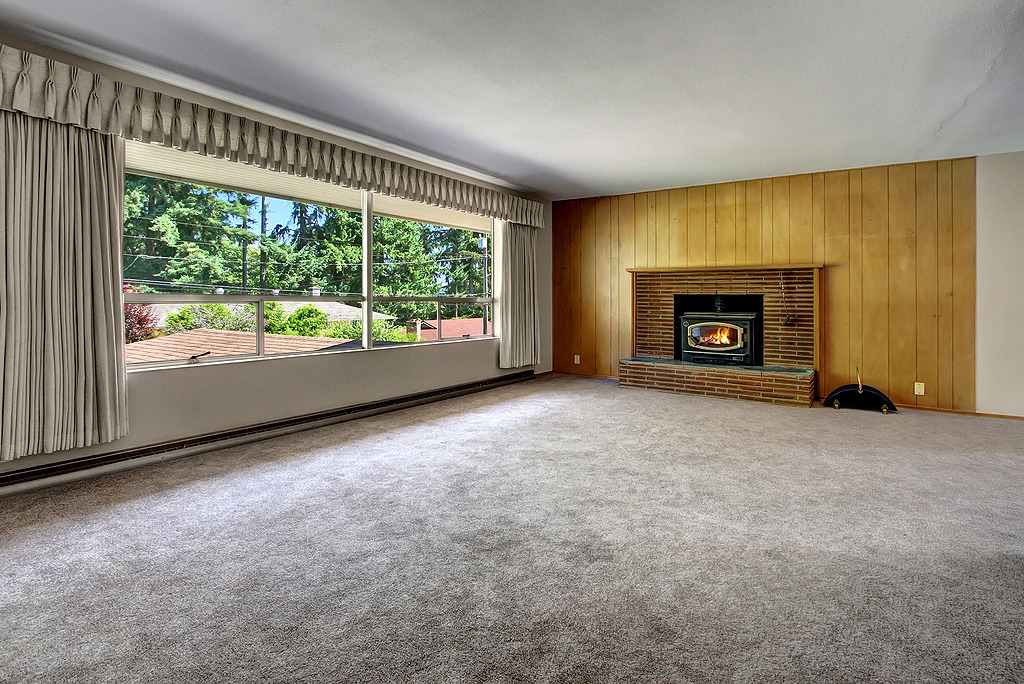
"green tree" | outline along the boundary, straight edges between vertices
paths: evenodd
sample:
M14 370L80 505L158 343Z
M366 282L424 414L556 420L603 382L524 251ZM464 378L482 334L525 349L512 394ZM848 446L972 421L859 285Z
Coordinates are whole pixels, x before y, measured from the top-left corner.
M373 273L375 294L381 296L398 296L402 295L423 296L437 295L440 291L438 266L433 257L427 250L427 243L423 238L425 224L410 220L379 216L374 216L374 242ZM436 310L435 304L427 302L407 302L378 305L377 310L392 314L401 324L416 318L432 318Z
M480 244L480 235L469 230L440 226L422 225L422 238L428 251L438 263L438 279L441 294L451 296L473 295L482 296L489 293L489 285L485 282L489 270L485 262L485 255L488 251L489 239L485 237L484 248Z
M360 213L332 207L324 207L294 202L291 219L287 225L277 225L270 234L271 238L279 244L288 246L297 257L287 270L293 286L288 289L305 290L317 285L325 295L359 294L361 290L362 220Z
M316 285L324 295L361 294L362 218L359 212L293 201L289 223L269 229L265 197L163 179L128 174L126 182L124 248L126 281L151 291L208 292L217 287L252 290L259 285L264 291L303 292ZM377 215L373 220L375 249L373 275L378 296L422 296L487 294L482 249L474 232ZM436 308L431 302L377 303L376 310L394 315L400 330L409 319L434 319ZM268 329L280 329L277 319L268 322Z
M287 318L287 334L303 336L320 336L328 326L328 318L326 313L312 305L306 305L299 308Z
M208 291L210 285L241 286L242 246L253 242L254 236L246 227L250 210L257 200L249 195L179 181L128 174L126 178L124 249L125 260L124 273L125 280L146 282L157 287L162 283L193 284L191 288L171 288L175 291L191 290Z
M290 232L291 244L299 250L308 245L317 246L323 244L328 236L325 226L325 222L328 210L321 206L297 202L293 202L292 216L289 224L292 228Z
M287 317L281 304L275 301L269 301L264 303L264 332L274 334L287 334Z

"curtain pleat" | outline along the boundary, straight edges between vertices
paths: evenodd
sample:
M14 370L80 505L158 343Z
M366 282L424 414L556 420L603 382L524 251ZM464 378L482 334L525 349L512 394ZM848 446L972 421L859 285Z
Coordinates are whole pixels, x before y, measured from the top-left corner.
M135 87L9 46L0 45L0 109L24 113L34 117L77 125L139 141L159 144L306 177L537 227L543 227L543 204L438 174L267 125L139 87ZM81 111L83 93L85 98L84 123Z
M538 317L538 296L536 282L536 230L530 226L506 222L502 230L501 291L499 306L499 367L504 368L515 368L540 363L540 347Z
M120 286L120 253L124 184L124 142L118 137L3 110L0 114L0 224L3 228L0 256L4 269L0 282L0 412L3 421L0 436L0 461L111 441L127 434L127 417Z

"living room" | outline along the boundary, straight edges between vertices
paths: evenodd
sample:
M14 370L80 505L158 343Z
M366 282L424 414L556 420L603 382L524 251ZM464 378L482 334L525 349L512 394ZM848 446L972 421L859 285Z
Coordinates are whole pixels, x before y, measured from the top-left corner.
M1021 497L1024 493L1024 301L1018 296L1024 272L1024 8L1018 0L940 3L689 3L508 6L393 1L363 7L313 0L301 3L0 0L0 151L5 270L0 313L0 575L0 679L15 681L1016 681L1024 670ZM182 347L167 358L125 357L126 313L156 305L179 316L226 307L245 352ZM350 314L342 337L269 326L275 308L317 306ZM835 389L861 386L884 397L888 414L822 404ZM722 314L744 340L707 341L691 312ZM725 349L715 365L682 360L687 327L703 353ZM414 288L393 275L408 266L425 267ZM300 351L275 353L271 338L306 342ZM145 345L180 333L150 325ZM470 319L480 330L444 329Z

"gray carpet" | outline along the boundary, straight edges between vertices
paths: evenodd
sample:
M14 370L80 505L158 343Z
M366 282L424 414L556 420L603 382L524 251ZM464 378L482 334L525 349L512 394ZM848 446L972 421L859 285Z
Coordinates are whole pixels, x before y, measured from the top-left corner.
M555 376L401 411L53 488L0 498L0 682L347 682L414 681L711 682L1024 681L1024 422L906 411L896 415L772 406L619 388L612 382Z

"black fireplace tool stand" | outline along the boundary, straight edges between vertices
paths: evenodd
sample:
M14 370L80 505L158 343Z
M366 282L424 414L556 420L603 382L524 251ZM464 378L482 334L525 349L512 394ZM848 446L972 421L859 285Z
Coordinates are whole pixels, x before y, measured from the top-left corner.
M842 386L832 391L826 398L824 402L824 406L831 406L836 409L847 408L879 411L884 414L898 412L895 404L880 390L862 384L858 366L857 371L857 383Z

